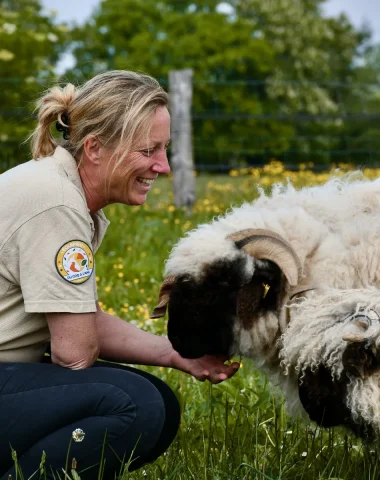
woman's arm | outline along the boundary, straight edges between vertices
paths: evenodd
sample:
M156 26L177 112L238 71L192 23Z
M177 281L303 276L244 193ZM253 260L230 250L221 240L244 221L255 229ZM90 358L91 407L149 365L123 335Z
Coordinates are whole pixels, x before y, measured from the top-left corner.
M115 362L168 367L172 367L190 374L201 381L208 380L213 383L218 383L232 376L238 369L240 365L236 362L230 365L224 365L228 357L207 355L199 359L185 359L176 352L167 338L148 333L117 317L103 312L97 303L97 312L81 314L67 313L51 313L47 314L48 323L51 335L51 354L53 363L72 369L78 369L90 367L95 361L97 357Z
M170 361L171 345L167 338L155 335L142 330L127 322L117 317L102 311L98 303L95 324L99 341L100 350L99 355L101 359L113 361L121 363L130 363L142 365L162 366L166 367L171 366Z
M99 343L96 328L96 313L47 313L46 315L51 337L51 357L52 363L72 369L82 369L92 366L99 354Z
M224 365L227 357L207 355L199 359L184 359L174 350L166 337L157 336L144 331L119 318L103 312L98 305L96 324L100 348L100 358L123 363L131 363L143 365L152 365L175 368L190 374L202 382L207 379L213 383L218 383L234 375L239 367L239 363L234 363L230 365Z

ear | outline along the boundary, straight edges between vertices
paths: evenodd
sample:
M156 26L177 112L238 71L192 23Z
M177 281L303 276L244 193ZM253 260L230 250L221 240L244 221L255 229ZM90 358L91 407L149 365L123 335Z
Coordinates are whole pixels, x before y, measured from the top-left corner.
M85 139L83 146L83 151L84 159L96 166L100 164L101 160L101 150L102 146L98 138L93 135L88 135Z
M170 292L171 294L172 287L175 282L176 278L173 274L165 278L161 286L159 293L158 303L149 318L160 318L165 316L170 297Z
M270 261L261 261L256 267L252 278L250 282L239 289L237 294L236 313L245 329L250 329L254 324L259 314L259 310L273 310L277 309L278 299L278 295L282 288L283 279L283 275L279 267L274 263Z
M251 282L244 286L238 291L237 298L237 314L244 328L248 330L252 327L255 319L255 315L259 307L260 301L264 294L264 286L257 282Z

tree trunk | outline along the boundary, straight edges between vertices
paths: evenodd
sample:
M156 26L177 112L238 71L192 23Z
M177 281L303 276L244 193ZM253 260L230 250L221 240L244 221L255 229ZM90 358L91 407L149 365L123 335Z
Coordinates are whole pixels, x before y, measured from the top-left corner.
M171 164L173 176L174 200L176 207L180 207L185 206L189 215L191 213L191 209L195 201L195 183L192 138L191 112L192 98L192 78L193 72L190 68L185 70L169 71L169 89L171 101L171 114L172 120L171 137L172 141L171 156Z

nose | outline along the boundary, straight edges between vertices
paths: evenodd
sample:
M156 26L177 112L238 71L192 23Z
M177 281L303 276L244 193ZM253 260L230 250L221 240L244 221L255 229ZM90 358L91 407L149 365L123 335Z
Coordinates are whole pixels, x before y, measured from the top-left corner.
M156 153L153 165L152 164L152 169L155 173L162 174L168 174L171 170L170 168L166 150L163 150Z

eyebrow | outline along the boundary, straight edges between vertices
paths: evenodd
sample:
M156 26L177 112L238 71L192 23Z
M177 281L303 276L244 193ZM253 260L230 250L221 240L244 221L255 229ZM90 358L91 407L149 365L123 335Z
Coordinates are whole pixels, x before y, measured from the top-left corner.
M168 145L166 144L170 143L171 139L170 137L166 142L154 141L154 140L150 142L149 143L154 146L160 145L163 144ZM143 146L136 147L139 149L144 149L148 148L145 145Z

